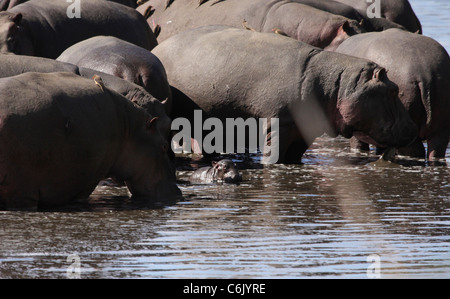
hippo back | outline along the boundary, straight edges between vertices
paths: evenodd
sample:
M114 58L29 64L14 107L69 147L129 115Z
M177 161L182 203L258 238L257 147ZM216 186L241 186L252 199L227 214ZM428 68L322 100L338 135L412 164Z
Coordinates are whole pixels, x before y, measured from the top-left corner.
M71 46L60 55L57 60L104 73L116 76L142 86L153 96L162 101L168 98L171 102L171 92L164 67L157 57L148 50L112 36L95 36Z
M170 37L185 30L203 26L220 24L237 28L244 28L261 32L277 32L318 47L325 48L343 38L356 33L365 32L356 21L292 1L266 0L244 0L200 1L200 5L196 1L186 0L165 1L151 0L136 9L148 17L147 21L154 30L159 25L161 30L157 40L161 42Z
M156 39L142 15L137 12L133 9L117 3L98 0L80 1L79 16L69 16L67 12L70 4L64 1L44 0L31 0L12 8L7 12L0 12L4 14L8 13L12 15L19 14L23 15L22 20L17 22L17 26L23 28L24 34L31 40L33 47L33 55L42 57L55 58L67 48L72 45L78 42L96 35L112 35L147 49L150 50L157 44ZM17 54L21 54L18 49L12 51Z

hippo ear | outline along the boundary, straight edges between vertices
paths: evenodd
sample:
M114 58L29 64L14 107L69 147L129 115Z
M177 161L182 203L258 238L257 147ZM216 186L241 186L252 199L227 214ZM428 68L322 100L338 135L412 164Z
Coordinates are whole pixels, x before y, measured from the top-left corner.
M150 131L151 134L154 134L156 131L156 126L158 119L158 117L154 117L150 120L147 120L146 127L147 130Z
M20 13L18 13L16 14L11 17L11 21L15 23L17 25L19 25L21 23L22 19L22 14Z
M386 76L386 72L385 68L379 68L375 70L373 75L373 79L375 79L381 81L385 79L387 75Z
M168 98L167 98L164 100L160 102L164 105L166 105L168 102Z
M217 165L216 164L219 162L215 161L212 161L212 165L213 167Z
M347 33L349 35L348 33L350 33L350 23L346 20L340 27L338 32L341 33Z

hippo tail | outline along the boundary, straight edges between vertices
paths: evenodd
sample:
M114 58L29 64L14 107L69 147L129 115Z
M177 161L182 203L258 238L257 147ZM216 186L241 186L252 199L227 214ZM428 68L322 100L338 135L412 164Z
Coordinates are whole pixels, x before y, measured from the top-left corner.
M432 91L429 86L425 86L422 82L418 82L418 87L420 91L422 103L425 109L426 115L426 127L429 128L432 120L432 109L431 105Z

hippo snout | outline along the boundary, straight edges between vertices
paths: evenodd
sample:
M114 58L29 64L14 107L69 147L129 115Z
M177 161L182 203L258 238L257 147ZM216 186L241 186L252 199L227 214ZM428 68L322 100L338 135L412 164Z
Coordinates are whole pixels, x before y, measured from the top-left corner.
M233 170L226 172L224 175L223 181L226 183L236 183L242 181L242 178L240 174L237 170L238 169L233 169Z
M392 131L392 135L394 136L393 140L392 145L396 147L404 147L409 145L413 143L417 139L419 132L417 125L414 123L409 114L403 106L398 109L400 110L391 129Z

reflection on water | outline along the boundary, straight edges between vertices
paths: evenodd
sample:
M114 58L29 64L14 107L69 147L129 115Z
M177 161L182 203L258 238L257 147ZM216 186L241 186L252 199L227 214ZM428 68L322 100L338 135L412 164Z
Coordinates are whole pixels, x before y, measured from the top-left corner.
M303 165L281 165L262 167L254 163L239 160L244 181L238 185L192 185L185 182L191 173L189 159L178 159L180 187L186 199L178 204L158 210L133 207L128 200L126 188L105 183L96 190L89 204L78 209L29 213L0 212L0 277L66 277L67 269L71 264L66 258L71 254L78 254L81 262L81 277L92 278L121 277L170 278L281 278L326 277L365 278L370 263L366 258L375 253L380 259L381 277L450 277L450 180L448 166L425 166L423 162L385 167L373 163L378 157L372 154L360 154L350 153L346 139L319 138L306 154Z
M81 278L288 278L327 277L366 278L373 261L369 257L375 254L379 261L381 278L450 278L450 179L448 166L431 166L422 161L397 160L394 164L379 165L376 155L350 153L347 140L341 139L319 138L303 159L304 165L282 165L263 167L258 164L259 157L233 157L240 166L244 181L238 185L192 185L186 182L193 168L203 166L203 161L178 158L178 177L185 200L175 205L160 209L148 209L129 202L127 188L105 181L96 189L89 203L34 213L24 212L0 212L0 278L66 278L73 261L67 258L74 253L80 257ZM424 31L443 43L450 40L448 4L445 0L425 1L411 0L412 4L424 25ZM445 161L450 164L450 148Z

